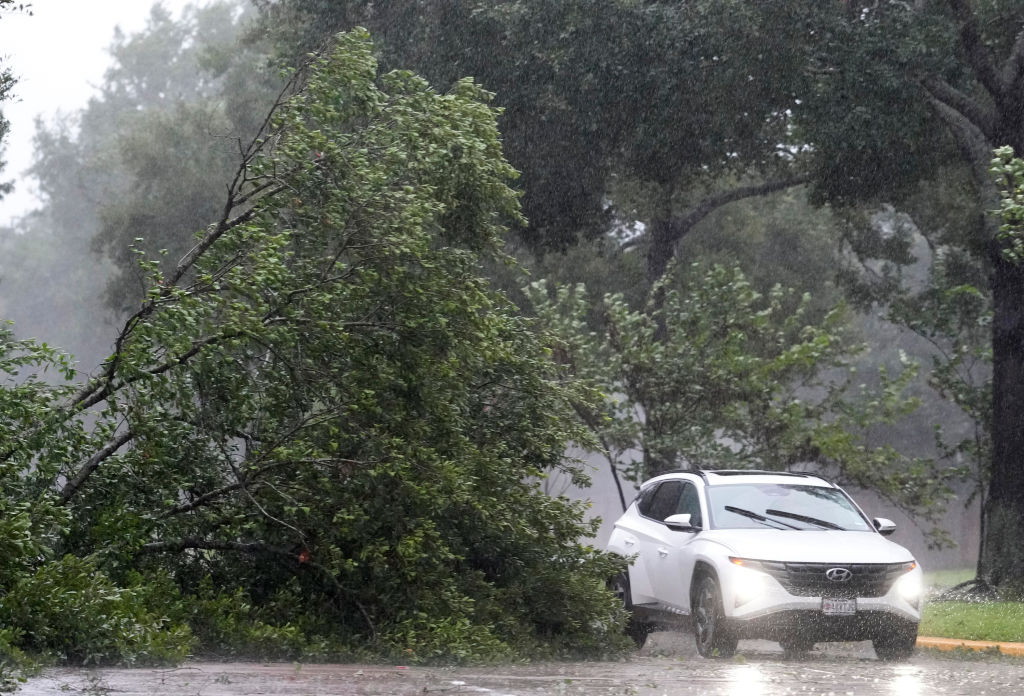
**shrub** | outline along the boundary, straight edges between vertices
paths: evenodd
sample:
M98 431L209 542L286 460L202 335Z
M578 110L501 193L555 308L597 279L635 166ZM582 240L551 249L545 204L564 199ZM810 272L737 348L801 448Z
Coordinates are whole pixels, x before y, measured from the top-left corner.
M145 591L118 587L89 560L66 555L63 559L43 565L36 573L21 578L0 601L0 624L19 627L1 637L13 648L52 655L64 661L80 664L122 663L127 665L181 662L192 646L192 636L188 627L153 612L144 606Z

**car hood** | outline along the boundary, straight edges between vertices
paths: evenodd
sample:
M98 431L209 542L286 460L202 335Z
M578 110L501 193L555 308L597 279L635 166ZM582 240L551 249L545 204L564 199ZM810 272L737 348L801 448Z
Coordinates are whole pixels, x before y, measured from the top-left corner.
M912 554L905 548L884 538L875 532L821 530L726 529L704 531L705 539L722 545L734 556L759 560L775 560L792 562L845 563L895 563L913 560Z

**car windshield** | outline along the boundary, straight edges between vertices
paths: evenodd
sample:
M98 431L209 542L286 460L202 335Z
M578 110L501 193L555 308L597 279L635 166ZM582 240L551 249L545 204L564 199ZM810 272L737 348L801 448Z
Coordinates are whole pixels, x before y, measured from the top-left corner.
M721 529L738 528L768 528L788 530L830 530L871 531L869 523L842 492L833 488L791 484L765 483L744 483L710 486L707 490L708 503L712 527Z

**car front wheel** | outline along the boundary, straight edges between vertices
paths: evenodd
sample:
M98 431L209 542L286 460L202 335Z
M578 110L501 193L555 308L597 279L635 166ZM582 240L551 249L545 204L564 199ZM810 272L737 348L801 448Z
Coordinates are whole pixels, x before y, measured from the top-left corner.
M903 661L912 655L916 642L917 634L916 629L897 631L871 639L877 656L880 660L889 661Z
M738 641L728 630L724 623L724 615L719 587L715 579L708 575L702 575L697 583L693 604L693 618L697 650L702 657L731 657L735 652Z

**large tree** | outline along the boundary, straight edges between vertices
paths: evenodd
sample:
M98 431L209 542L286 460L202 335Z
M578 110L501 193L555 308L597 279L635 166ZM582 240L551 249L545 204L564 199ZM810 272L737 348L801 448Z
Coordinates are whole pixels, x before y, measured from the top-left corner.
M965 200L970 238L963 247L982 256L992 303L991 494L988 498L982 572L993 584L1012 584L1024 575L1024 551L1015 541L1024 527L1024 432L1018 419L1024 402L1024 270L1006 258L998 232L998 190L988 170L994 148L1008 144L1020 153L1024 139L1024 10L1018 1L922 0L915 2L842 2L716 3L622 2L613 3L477 2L450 0L444 16L492 23L490 32L467 33L462 43L447 40L443 56L513 75L515 66L533 65L511 90L507 120L514 122L517 99L524 99L547 118L531 134L573 137L550 124L573 124L592 147L578 165L601 181L613 173L644 182L653 190L644 220L650 282L659 275L681 239L716 205L733 194L707 188L732 175L741 192L759 192L808 178L814 200L842 208L876 209L886 202L900 205L957 168L966 173L971 193ZM396 3L381 13L376 3L325 3L314 0L288 0L274 5L334 21L376 21L396 28L404 20ZM503 48L500 59L489 61L473 41L478 35ZM531 186L530 167L524 167L526 186ZM488 82L502 92L506 83ZM886 252L902 252L891 243Z
M115 352L83 386L49 392L35 380L0 391L0 461L7 476L37 497L36 514L64 520L68 534L43 539L53 551L94 559L113 579L127 584L139 572L156 587L173 586L164 596L208 647L238 648L237 623L247 610L272 627L275 653L372 652L416 660L603 650L617 640L620 616L604 584L617 562L578 541L588 531L581 504L544 496L539 480L550 470L575 470L562 456L571 438L582 436L567 416L569 396L531 327L478 273L481 259L499 257L504 225L520 219L488 94L467 79L441 94L407 71L379 74L367 35L353 32L291 84L300 88L281 103L247 149L216 219L196 237L193 247L172 265L142 259L148 290L115 338ZM12 604L32 595L41 580L10 596ZM24 616L0 601L0 615ZM18 557L34 566L45 553Z
M844 204L890 201L901 203L924 182L936 183L945 168L956 163L967 173L971 194L964 203L971 218L969 248L978 252L987 268L987 282L992 301L991 487L980 568L986 580L997 585L1018 585L1024 569L1024 549L1017 542L1024 528L1024 474L1019 466L1024 454L1024 430L1019 426L1024 390L1024 270L1005 254L1006 242L999 237L998 190L989 171L993 149L1008 144L1019 152L1024 142L1024 7L1013 1L934 0L914 3L847 3L823 8L816 4L786 3L805 17L814 34L789 32L784 38L805 43L807 70L813 77L813 90L794 108L801 137L814 149L813 188L819 199Z

